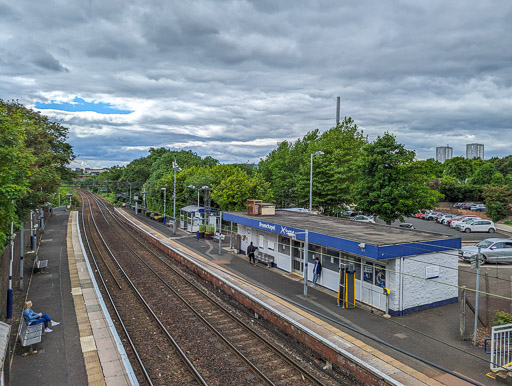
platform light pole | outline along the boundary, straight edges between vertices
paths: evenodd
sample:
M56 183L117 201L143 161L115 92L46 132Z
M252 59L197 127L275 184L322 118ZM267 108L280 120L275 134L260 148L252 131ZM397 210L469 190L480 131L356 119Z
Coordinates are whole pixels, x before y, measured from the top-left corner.
M163 222L165 226L166 216L166 187L162 187L161 189L164 193L164 204L163 208L164 214L164 218Z
M10 234L9 238L10 240L11 252L9 266L9 287L7 293L7 319L12 318L13 302L13 279L12 281L13 273L14 248L14 240L15 236L14 231L14 224L11 220Z
M313 168L313 157L319 155L324 155L324 152L320 151L318 151L314 153L311 153L310 162L310 186L309 205L309 214L313 213L312 212L312 188Z
M176 215L175 217L176 209L176 174L177 170L182 170L180 169L179 169L176 161L176 157L175 155L173 164L174 174L174 184L173 203L173 234L176 234Z
M199 211L200 201L200 188L197 188L193 185L189 185L188 188L195 189L197 189L197 205Z
M208 214L210 209L208 203L208 192L210 188L208 185L205 185L200 188L204 190L205 190L205 198L204 203L205 201L204 209L205 207L204 214L204 224L207 225L206 221L207 209L208 207Z

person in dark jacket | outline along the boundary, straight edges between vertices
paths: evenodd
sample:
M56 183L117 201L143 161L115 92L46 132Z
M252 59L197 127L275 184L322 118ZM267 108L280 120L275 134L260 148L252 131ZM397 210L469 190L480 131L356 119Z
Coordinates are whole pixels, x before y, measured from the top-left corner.
M247 254L249 258L249 262L251 265L251 260L254 264L252 265L256 266L255 255L255 251L259 249L253 245L253 242L251 242L247 249Z
M315 258L315 263L313 269L313 280L312 287L314 287L315 286L318 279L321 274L322 266L320 262L318 257Z
M54 331L47 326L50 322L52 327L59 325L60 323L53 320L46 314L38 313L35 312L31 309L32 305L32 301L26 301L25 304L25 310L24 308L23 316L28 326L35 325L40 323L44 323L46 333Z

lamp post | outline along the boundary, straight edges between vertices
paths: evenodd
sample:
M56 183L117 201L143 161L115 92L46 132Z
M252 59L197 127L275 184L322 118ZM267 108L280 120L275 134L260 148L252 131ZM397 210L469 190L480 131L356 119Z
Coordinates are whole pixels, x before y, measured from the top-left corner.
M164 214L164 218L163 222L165 226L166 216L166 189L167 188L163 187L161 189L164 193L164 209L163 207Z
M199 211L200 201L200 194L199 192L200 188L197 188L193 185L189 185L188 188L195 189L197 189L197 205Z
M209 214L208 194L208 190L211 188L209 186L205 185L201 187L201 189L205 190L205 197L204 204L205 202L204 208L205 206L204 215L204 223L207 224L206 221L207 209Z
M178 166L176 160L176 156L175 156L173 164L174 174L174 184L173 203L173 234L176 234L176 218L175 214L176 210L176 174L177 170L182 170L178 168Z
M310 164L310 186L309 205L309 214L313 213L312 212L312 188L313 168L313 157L317 155L324 155L324 152L320 151L315 152L317 153L311 153Z

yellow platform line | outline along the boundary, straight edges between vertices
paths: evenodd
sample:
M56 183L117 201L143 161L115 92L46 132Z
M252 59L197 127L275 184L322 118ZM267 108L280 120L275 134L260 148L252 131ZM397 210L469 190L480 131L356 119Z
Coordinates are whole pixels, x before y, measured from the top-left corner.
M67 250L69 271L71 282L72 293L75 312L77 319L80 337L80 341L89 385L106 385L96 346L95 346L91 328L80 284L80 282L73 245L73 217L76 212L71 212L68 218L67 233L66 239L67 241Z

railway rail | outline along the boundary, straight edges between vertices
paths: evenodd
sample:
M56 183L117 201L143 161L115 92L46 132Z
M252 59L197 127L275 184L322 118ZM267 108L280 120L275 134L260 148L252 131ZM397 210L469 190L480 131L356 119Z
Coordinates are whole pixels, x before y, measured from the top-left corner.
M93 234L94 245L98 259L98 270L105 269L107 277L104 288L118 294L111 297L123 298L124 309L134 307L131 314L132 322L126 332L139 337L134 339L140 344L140 340L150 341L137 350L137 343L131 349L141 366L150 367L146 381L150 383L155 379L162 383L170 382L173 371L161 372L155 369L180 367L178 360L152 353L151 346L160 347L166 333L153 333L155 326L145 326L146 332L138 330L133 322L133 315L137 315L138 322L149 320L148 312L152 314L152 318L162 331L169 333L166 341L172 341L181 348L173 350L184 352L203 381L210 384L230 383L249 384L337 384L337 380L321 372L315 376L303 363L287 353L283 345L271 342L251 326L251 322L223 303L210 291L168 259L161 256L153 246L139 240L129 225L104 202L88 193L80 192L84 202L88 201L89 211L83 211L82 221L88 224L87 231ZM146 303L143 308L135 298L134 293ZM185 374L180 374L178 379L184 379Z

